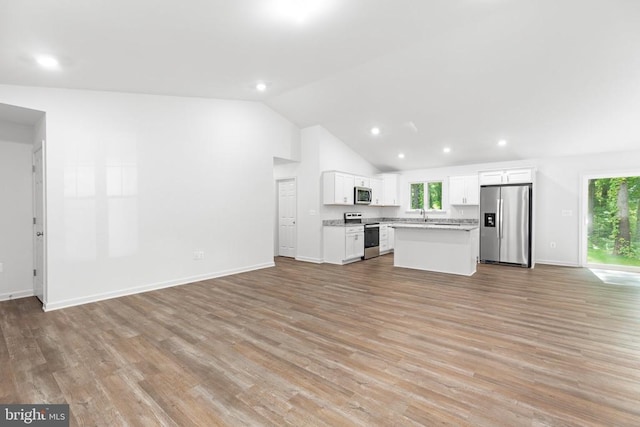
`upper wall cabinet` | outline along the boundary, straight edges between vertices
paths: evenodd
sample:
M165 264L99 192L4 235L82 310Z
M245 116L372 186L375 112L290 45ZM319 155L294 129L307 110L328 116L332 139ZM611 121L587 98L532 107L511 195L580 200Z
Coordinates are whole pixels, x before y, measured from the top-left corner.
M449 178L449 201L450 205L479 205L479 181L477 175L470 175L468 176L458 176Z
M327 171L323 173L323 204L328 205L354 205L354 187L364 187L371 188L372 192L372 201L370 206L399 206L398 189L398 174L382 174L378 175L374 178L363 177L335 171Z
M493 185L510 184L531 183L533 182L534 172L532 168L526 168L522 169L503 170L495 171L490 171L480 172L479 177L480 181L480 185Z
M384 206L384 180L376 178L370 178L370 186L372 190L372 197L371 206Z
M370 178L366 177L358 176L354 176L354 180L355 184L354 185L358 187L363 187L370 188L371 186Z
M384 192L383 190L383 203L384 206L400 206L400 201L398 195L398 174L383 174L378 176L383 179Z
M331 205L354 205L354 177L355 176L339 172L324 172L323 177L323 203Z

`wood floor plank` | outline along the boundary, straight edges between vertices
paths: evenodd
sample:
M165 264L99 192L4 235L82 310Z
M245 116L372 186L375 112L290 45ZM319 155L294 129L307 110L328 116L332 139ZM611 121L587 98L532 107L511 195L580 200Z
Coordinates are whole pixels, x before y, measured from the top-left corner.
M472 278L393 267L392 255L343 266L310 264L277 257L275 267L43 314L35 297L0 303L0 403L69 403L72 411L71 425L256 426L432 426L640 426L640 288L605 285L588 270L539 265L533 270L481 264Z

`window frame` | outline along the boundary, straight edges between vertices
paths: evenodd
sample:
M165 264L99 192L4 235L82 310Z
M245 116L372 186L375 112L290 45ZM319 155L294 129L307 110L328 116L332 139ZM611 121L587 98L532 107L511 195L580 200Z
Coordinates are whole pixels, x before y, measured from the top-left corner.
M441 205L440 209L425 209L426 212L437 213L446 212L444 209L444 179L431 179L427 180L423 180L413 181L409 182L409 202L408 211L413 213L417 212L421 212L424 208L425 202L429 206L431 201L430 201L428 188L430 184L440 184L440 197ZM423 206L422 208L412 208L412 198L411 196L412 186L416 184L422 184L424 193Z

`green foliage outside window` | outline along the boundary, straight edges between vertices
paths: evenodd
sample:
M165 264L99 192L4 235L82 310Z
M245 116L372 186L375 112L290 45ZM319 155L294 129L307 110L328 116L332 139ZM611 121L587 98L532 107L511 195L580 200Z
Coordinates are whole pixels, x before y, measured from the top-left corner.
M412 183L411 186L411 209L422 209L424 206L424 183Z
M428 184L429 196L429 200L428 209L438 210L442 210L442 182L430 182Z
M605 178L590 180L588 191L589 214L588 229L588 261L592 263L636 266L640 266L640 177Z
M412 183L410 187L410 197L411 203L410 208L414 210L422 209L433 210L442 210L442 181L433 181L435 182L421 183ZM427 191L425 195L425 184L427 188Z

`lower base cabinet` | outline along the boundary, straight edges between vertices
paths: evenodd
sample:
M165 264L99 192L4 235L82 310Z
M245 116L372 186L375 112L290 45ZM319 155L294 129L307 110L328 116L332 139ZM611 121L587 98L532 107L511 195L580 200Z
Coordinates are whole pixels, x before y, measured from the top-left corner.
M392 252L394 248L395 230L387 224L380 224L380 254L383 254L387 253Z
M364 226L359 225L353 226L325 226L323 230L324 263L343 264L359 260L364 256Z

